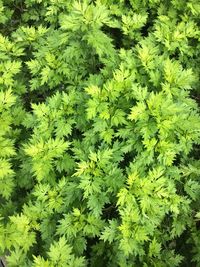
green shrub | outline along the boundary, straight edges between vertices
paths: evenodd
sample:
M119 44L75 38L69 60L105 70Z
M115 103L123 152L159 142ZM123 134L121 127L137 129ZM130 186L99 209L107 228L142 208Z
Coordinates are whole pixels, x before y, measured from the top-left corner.
M26 267L77 267L86 266L131 267L200 266L200 164L199 157L200 133L199 98L200 31L199 27L200 3L196 0L119 0L72 1L62 0L0 0L0 177L0 254L6 256L7 266Z

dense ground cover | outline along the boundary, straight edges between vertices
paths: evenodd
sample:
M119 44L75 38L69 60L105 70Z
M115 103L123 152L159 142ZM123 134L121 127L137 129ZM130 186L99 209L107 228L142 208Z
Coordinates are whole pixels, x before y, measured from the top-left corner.
M200 60L200 2L196 0L119 0L72 1L66 0L0 0L0 221L0 255L6 256L7 266L26 267L79 267L83 266L100 267L131 267L200 266L200 163L199 158L200 146L199 88Z

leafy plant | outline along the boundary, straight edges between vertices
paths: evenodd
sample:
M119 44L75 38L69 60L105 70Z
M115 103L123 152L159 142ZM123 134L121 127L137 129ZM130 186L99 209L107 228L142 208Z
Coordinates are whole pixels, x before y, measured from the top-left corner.
M125 267L138 266L170 267L175 266L200 266L200 237L199 232L200 210L199 154L200 136L199 95L200 32L199 27L200 6L198 1L155 0L129 1L97 0L93 1L39 0L0 0L0 7L0 151L0 255L5 256L8 266L36 267L91 266Z

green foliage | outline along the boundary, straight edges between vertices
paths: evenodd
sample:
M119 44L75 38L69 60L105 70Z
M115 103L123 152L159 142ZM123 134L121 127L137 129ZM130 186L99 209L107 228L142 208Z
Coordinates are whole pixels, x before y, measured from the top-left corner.
M199 232L200 214L200 171L199 150L200 140L199 94L200 32L199 26L200 4L194 0L139 0L120 1L108 0L81 1L53 0L0 0L0 190L0 255L5 257L8 266L15 267L79 267L83 266L133 267L200 266L200 236Z

